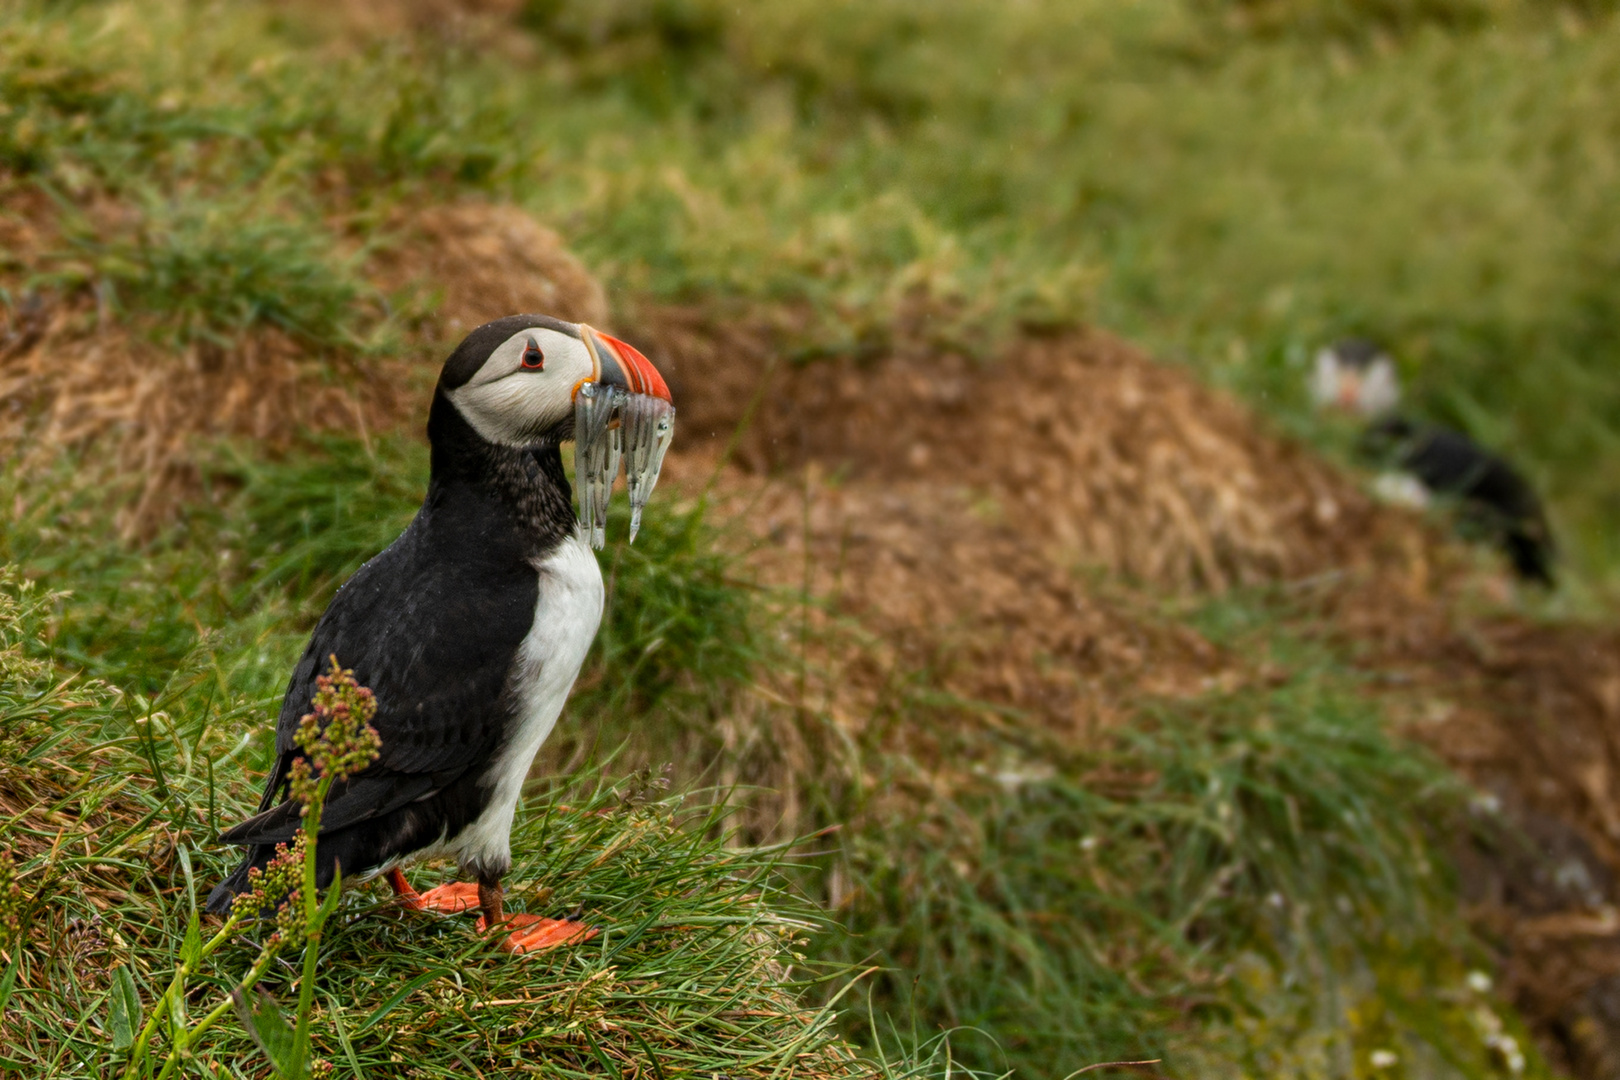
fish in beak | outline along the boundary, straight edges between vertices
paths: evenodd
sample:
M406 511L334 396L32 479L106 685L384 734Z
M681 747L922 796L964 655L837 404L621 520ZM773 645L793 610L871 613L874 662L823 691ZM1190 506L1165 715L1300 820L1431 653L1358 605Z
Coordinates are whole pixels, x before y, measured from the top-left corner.
M610 494L622 459L631 507L630 541L638 534L642 511L658 480L663 459L673 436L675 411L667 384L648 359L629 344L581 323L580 333L593 359L593 376L575 387L575 471L581 523L592 547L599 550L605 545L605 525Z

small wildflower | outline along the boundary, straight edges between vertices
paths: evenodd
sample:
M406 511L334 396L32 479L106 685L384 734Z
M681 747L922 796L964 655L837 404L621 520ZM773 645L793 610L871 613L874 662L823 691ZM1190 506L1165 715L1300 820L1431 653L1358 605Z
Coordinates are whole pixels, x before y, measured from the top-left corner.
M298 917L298 890L302 882L302 869L307 842L305 834L300 830L291 845L278 843L274 856L264 868L251 868L248 876L249 888L236 897L234 910L248 916L256 915L274 907L274 931L280 940L294 947L303 940L303 926Z
M1377 1049L1372 1051L1369 1057L1369 1062L1374 1069L1382 1070L1391 1068L1398 1063L1399 1059L1397 1054L1387 1049Z
M1486 1040L1487 1045L1501 1056L1509 1072L1516 1075L1525 1071L1526 1059L1515 1038L1506 1034L1501 1034Z
M297 947L302 941L306 932L300 890L294 890L288 893L276 912L274 918L275 934L278 940L290 947Z
M308 807L313 800L320 779L343 780L362 770L376 758L381 748L381 738L370 722L378 707L371 689L358 685L352 670L341 668L334 654L329 672L317 678L317 690L312 702L312 711L301 718L294 740L306 756L294 760L289 777L289 792L292 798Z
M290 768L288 781L290 798L302 804L301 816L307 813L309 807L314 801L318 781L307 758L295 758Z

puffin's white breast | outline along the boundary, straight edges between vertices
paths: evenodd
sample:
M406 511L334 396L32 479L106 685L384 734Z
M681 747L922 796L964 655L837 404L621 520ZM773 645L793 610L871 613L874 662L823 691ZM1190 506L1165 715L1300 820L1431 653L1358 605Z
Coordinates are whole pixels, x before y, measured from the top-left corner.
M519 795L537 751L551 732L598 630L603 609L604 589L599 564L577 528L552 554L536 565L540 583L534 621L517 654L508 680L519 702L511 734L490 764L485 779L492 787L490 800L479 817L445 845L445 854L454 855L465 870L503 874L510 866L509 835Z

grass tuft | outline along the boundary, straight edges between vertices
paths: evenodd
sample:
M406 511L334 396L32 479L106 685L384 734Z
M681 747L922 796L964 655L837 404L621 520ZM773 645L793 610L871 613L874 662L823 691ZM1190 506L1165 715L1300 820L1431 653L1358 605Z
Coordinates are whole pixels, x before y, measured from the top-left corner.
M100 301L133 323L153 323L178 345L201 340L223 348L253 330L273 329L310 348L356 350L361 344L357 325L364 289L354 272L354 260L340 257L327 230L269 212L240 197L191 197L178 204L146 191L137 225L127 232L108 232L68 209L61 223L68 250L31 284L64 291L85 288L95 290Z

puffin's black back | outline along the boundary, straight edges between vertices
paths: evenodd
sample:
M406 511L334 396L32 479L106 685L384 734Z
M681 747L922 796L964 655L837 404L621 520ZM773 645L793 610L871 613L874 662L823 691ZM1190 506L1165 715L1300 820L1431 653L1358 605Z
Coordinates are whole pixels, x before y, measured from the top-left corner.
M330 882L335 861L347 876L370 871L466 826L488 801L481 768L498 749L516 705L507 684L514 657L534 622L538 592L535 561L574 527L570 493L556 444L527 452L484 443L441 393L436 395L428 423L433 445L433 475L424 505L406 532L338 589L292 675L277 724L276 757L257 816L221 835L224 841L249 846L246 860L210 895L208 909L222 913L246 886L249 867L264 865L300 825L297 805L286 802L285 778L298 753L292 738L332 655L376 695L381 755L372 765L330 793L316 850L322 884Z
M1461 499L1469 523L1491 535L1506 553L1519 576L1551 586L1556 550L1541 502L1527 481L1505 461L1456 431L1392 417L1371 425L1363 439L1364 450L1414 475L1429 491Z

